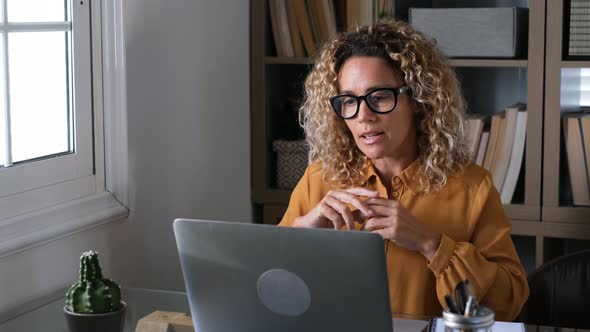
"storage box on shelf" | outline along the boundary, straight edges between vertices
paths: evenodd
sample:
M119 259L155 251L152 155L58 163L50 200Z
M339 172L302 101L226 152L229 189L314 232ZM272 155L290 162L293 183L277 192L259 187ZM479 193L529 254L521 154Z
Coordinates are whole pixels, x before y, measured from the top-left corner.
M409 22L417 29L436 39L441 50L449 57L468 57L475 58L482 57L515 58L525 56L528 27L528 9L520 7L502 7L498 8L411 8L409 14Z
M562 17L564 30L564 50L567 50L564 59L571 60L590 60L590 3L585 0L569 0L563 8L563 13Z

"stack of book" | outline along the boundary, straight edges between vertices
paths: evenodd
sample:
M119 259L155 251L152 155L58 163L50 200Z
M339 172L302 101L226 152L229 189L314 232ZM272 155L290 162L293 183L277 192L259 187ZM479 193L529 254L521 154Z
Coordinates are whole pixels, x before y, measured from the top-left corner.
M516 103L491 117L491 126L486 126L487 119L482 116L474 116L467 119L467 127L470 152L474 163L487 169L490 173L495 186L500 195L503 204L510 204L513 197L523 161L526 135L527 119L526 104Z
M584 0L570 0L569 27L569 35L568 56L590 56L590 1Z
M565 113L563 117L563 130L567 155L568 168L572 192L572 197L573 205L590 205L590 171L589 167L590 159L590 113L586 112L573 112L571 113Z
M393 0L270 0L268 2L273 39L278 57L314 57L323 43L335 37L338 31L346 30L358 25L370 25L374 23L381 17L393 17Z

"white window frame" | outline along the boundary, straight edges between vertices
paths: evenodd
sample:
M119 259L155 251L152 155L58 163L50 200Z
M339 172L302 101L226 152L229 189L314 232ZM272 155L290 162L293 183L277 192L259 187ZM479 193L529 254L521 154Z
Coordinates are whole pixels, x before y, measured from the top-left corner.
M88 12L91 24L83 33L93 39L87 38L87 56L93 60L87 70L92 72L92 90L90 90L92 112L88 112L88 116L80 127L76 124L76 134L86 134L87 138L81 137L76 144L76 153L65 157L80 158L76 170L69 172L56 182L48 183L41 187L28 189L17 194L0 196L0 258L67 236L110 221L123 220L128 214L127 181L127 132L123 16L123 5L121 0L75 0L72 7L73 15L79 10ZM28 165L20 165L12 169L22 173L14 176L30 176ZM56 160L44 160L36 163L30 163L31 167L45 164ZM89 145L84 152L80 144Z
M39 204L47 206L54 204L63 199L70 199L89 190L93 175L92 97L91 66L91 45L90 36L91 28L89 24L78 24L77 22L90 23L90 3L74 1L71 7L72 17L72 51L74 58L73 79L75 94L73 101L74 117L75 153L0 169L0 219L28 212L29 209L39 209ZM32 25L26 23L4 23L4 54L8 56L8 33L15 31L25 31ZM63 29L64 23L38 25L33 31L53 31L57 28ZM6 106L10 106L8 70L5 70L6 88ZM48 188L54 185L59 185L59 193L55 192L56 188ZM6 22L8 14L3 10L3 17ZM28 204L32 200L38 204ZM11 60L5 57L6 64ZM6 5L6 0L1 1Z

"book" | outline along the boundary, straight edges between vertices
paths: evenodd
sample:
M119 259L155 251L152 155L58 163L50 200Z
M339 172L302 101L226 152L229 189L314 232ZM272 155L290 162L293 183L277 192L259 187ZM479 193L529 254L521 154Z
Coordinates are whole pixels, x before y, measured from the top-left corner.
M328 15L324 10L321 0L308 0L307 3L308 8L308 12L311 18L312 24L312 29L314 30L316 38L319 46L330 39L328 28L328 23L326 19Z
M582 142L584 151L585 163L586 172L588 184L589 191L590 193L590 117L586 116L580 117L581 124Z
M326 24L328 39L332 39L336 36L337 32L337 27L336 22L334 5L332 0L321 0L321 5L323 10L322 12L323 16L322 17Z
M495 114L492 118L491 122L490 135L485 154L483 165L483 167L490 171L491 166L494 155L495 147L496 149L496 144L502 121L504 119L503 114L503 110L502 112Z
M347 31L348 26L347 25L347 13L346 8L347 4L347 0L334 0L333 2L336 22L337 26L337 31Z
M480 141L477 153L475 160L475 164L481 166L483 166L484 159L485 157L485 153L487 148L490 135L490 131L488 130L482 132Z
M303 43L299 26L299 21L297 17L297 11L295 7L295 2L291 0L282 0L285 1L287 14L288 18L288 23L290 35L293 46L294 56L297 57L303 57L305 56Z
M512 150L508 167L500 195L501 195L501 200L503 204L510 204L512 200L522 165L524 154L526 138L527 117L528 113L526 110L519 110L518 112Z
M377 4L377 12L378 18L377 20L384 18L393 18L395 17L394 10L394 0L379 0Z
M311 24L309 20L307 7L305 0L290 0L294 8L297 20L297 25L302 38L305 49L307 56L312 57L316 55L317 50L315 45L316 45L312 31Z
M572 194L573 205L590 205L590 192L588 184L588 178L585 152L583 142L582 126L580 118L585 115L579 113L566 113L563 118L563 130L566 148L567 161L570 179Z
M285 56L289 57L293 57L294 55L293 41L291 39L291 34L289 26L287 10L286 0L271 0L276 3L278 14L279 21L280 41L282 42L283 48L285 52Z
M307 11L310 23L311 23L311 28L314 38L317 49L328 39L327 30L325 26L325 22L323 22L322 17L319 11L321 8L321 3L317 1L313 0L306 0Z
M518 112L526 108L526 104L518 103L517 104L507 107L504 112L504 118L500 126L499 135L496 142L496 146L490 170L494 184L498 192L501 192L510 160L512 149L513 148Z
M359 8L359 15L358 19L359 25L363 26L372 25L375 21L375 13L376 11L373 0L369 0L367 1L361 0L361 4Z
M270 14L271 22L272 33L276 51L278 57L283 57L286 53L285 49L283 48L283 44L281 40L280 21L279 15L278 11L277 0L269 0L269 10Z
M470 156L472 161L475 160L484 126L484 116L473 116L466 119L466 124L468 135L468 143Z
M360 6L361 6L360 0L346 0L346 13L347 17L346 22L348 32L349 31L353 31L355 27L359 25Z
M285 0L269 0L269 4L271 15L271 21L273 28L273 35L275 42L278 56L293 57L294 53L293 44L291 40L291 34L289 26L286 4Z

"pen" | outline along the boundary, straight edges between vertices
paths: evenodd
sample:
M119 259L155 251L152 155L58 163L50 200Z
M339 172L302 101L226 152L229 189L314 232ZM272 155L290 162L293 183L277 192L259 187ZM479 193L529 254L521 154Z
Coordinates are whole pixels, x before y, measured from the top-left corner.
M465 307L467 300L467 298L465 290L465 285L463 281L460 281L456 286L455 291L455 295L457 299L457 303L459 308L459 314L463 313L465 311Z
M467 300L470 296L473 296L473 294L472 290L470 286L470 283L468 279L467 278L464 282L465 299Z
M466 317L470 317L475 316L477 308L477 303L475 297L472 295L470 295L467 300L465 307L464 316Z
M448 294L444 296L445 300L445 301L451 313L460 314L461 312L459 307L453 297L449 294Z

